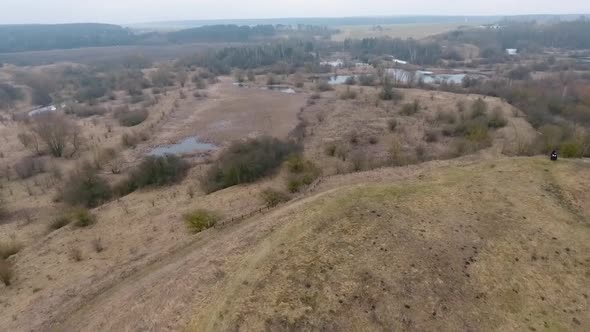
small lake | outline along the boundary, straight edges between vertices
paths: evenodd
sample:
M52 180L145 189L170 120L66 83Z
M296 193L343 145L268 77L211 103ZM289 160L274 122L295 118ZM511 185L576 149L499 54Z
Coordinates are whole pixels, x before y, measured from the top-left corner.
M348 79L352 77L355 78L356 78L356 76L346 75L337 75L335 76L331 76L328 81L329 84L332 85L340 85L345 84Z
M431 72L427 71L420 71L412 72L402 69L394 68L387 71L393 79L397 82L405 84L412 82L416 82L420 80L427 84L440 84L444 82L451 84L462 84L463 80L466 76L466 74L435 74Z
M150 151L147 155L154 156L163 156L167 154L180 155L184 154L197 152L202 151L208 151L217 149L216 145L199 141L197 137L189 137L175 144L168 145L155 148Z

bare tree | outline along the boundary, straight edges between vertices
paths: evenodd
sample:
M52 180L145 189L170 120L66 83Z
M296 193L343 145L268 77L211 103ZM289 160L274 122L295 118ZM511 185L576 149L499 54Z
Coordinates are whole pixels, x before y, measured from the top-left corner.
M40 140L46 144L51 154L56 157L64 157L66 150L70 145L73 151L68 155L71 157L78 151L82 143L82 137L79 129L77 125L69 120L64 116L60 114L44 114L35 117L32 125L31 130Z

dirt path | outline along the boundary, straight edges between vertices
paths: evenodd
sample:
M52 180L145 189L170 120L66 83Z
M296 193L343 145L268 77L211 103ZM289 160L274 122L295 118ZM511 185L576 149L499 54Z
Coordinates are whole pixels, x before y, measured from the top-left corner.
M269 212L265 217L257 216L243 222L232 225L221 230L213 229L202 233L189 245L179 250L162 260L150 265L133 275L123 280L85 304L77 310L60 318L41 329L59 331L135 330L174 331L182 330L189 322L193 315L192 307L208 299L227 280L226 276L239 273L240 258L280 226L273 215L294 209L317 196L302 199L282 209Z

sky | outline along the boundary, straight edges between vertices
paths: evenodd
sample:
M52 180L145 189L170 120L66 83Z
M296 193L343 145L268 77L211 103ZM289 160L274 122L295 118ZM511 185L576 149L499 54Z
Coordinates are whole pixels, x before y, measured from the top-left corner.
M94 22L122 24L199 19L223 19L307 17L393 16L400 15L508 15L531 14L575 14L590 13L590 0L412 0L227 0L0 0L0 24L54 23Z

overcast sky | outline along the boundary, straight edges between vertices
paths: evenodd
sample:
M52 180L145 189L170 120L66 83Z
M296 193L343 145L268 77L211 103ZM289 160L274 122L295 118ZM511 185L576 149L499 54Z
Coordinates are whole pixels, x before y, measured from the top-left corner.
M567 14L590 13L590 0L407 0L222 0L0 0L0 24L33 23L93 22L116 23L121 24L173 20L241 18L317 17L368 16L411 15L500 15L523 14Z

